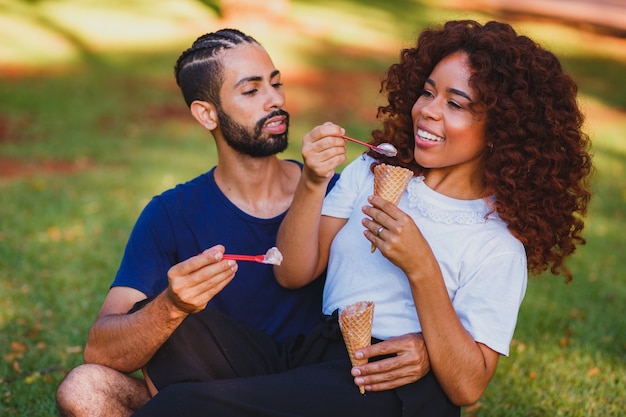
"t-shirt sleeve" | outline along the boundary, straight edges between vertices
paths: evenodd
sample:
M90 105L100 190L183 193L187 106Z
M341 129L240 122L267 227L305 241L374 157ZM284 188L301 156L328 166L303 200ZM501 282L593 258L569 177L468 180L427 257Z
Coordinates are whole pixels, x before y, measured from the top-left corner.
M527 274L526 257L519 253L506 253L490 257L481 262L476 270L469 279L465 281L455 294L453 301L454 308L463 326L473 337L475 341L482 343L501 354L507 356L515 328L518 314L526 290L527 280Z
M370 167L373 159L361 155L345 167L335 185L327 195L323 203L322 214L327 216L341 218L349 218L354 209L354 205L366 182Z
M134 226L127 243L121 263L111 287L120 286L130 287L140 291L148 297L159 294L167 285L167 273L170 267L176 263L176 257L175 240L168 214L158 197L154 197L143 210Z

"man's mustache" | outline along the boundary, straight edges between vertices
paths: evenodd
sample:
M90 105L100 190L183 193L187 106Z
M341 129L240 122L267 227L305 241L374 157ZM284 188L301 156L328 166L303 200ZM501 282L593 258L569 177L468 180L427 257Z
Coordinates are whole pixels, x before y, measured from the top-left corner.
M281 110L276 110L266 116L260 120L259 120L257 124L257 128L260 129L264 126L267 121L274 117L279 116L284 116L285 118L285 122L288 127L289 123L289 118L290 116L288 112L284 110L280 109Z

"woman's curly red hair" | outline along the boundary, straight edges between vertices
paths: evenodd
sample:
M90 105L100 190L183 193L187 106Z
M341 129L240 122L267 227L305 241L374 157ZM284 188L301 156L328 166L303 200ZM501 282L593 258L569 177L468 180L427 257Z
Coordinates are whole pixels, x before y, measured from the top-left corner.
M469 83L477 95L477 101L487 116L486 141L491 150L485 154L483 178L486 193L495 197L494 208L510 230L525 246L530 272L538 274L548 269L554 274L563 274L569 282L571 273L565 265L565 258L574 252L576 245L586 243L582 233L590 195L589 180L592 169L589 138L582 130L584 118L577 103L577 85L563 72L559 59L527 37L518 35L510 25L491 21L483 25L474 21L449 21L441 29L427 29L420 34L415 47L401 50L400 61L390 67L380 89L387 94L388 104L378 108L378 116L383 122L383 129L372 132L374 143L391 142L398 148L398 156L393 160L373 154L377 159L411 168L417 175L427 171L413 159L414 137L411 110L436 64L451 53L460 51L467 54L472 71Z

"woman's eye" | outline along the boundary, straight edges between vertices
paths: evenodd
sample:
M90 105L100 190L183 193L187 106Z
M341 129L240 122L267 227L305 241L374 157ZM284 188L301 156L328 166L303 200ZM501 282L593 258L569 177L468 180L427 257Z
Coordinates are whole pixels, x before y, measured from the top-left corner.
M242 93L244 95L252 95L258 91L257 89L253 89L251 90L247 90Z

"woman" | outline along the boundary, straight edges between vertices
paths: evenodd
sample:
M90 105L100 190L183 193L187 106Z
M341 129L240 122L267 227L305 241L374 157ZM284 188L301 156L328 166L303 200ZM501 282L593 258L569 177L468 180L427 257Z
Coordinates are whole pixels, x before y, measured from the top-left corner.
M390 142L400 151L395 159L371 153L352 162L324 202L322 192L335 167L345 160L343 129L330 123L317 127L304 139L303 152L306 168L292 207L279 232L278 244L286 261L275 271L281 284L293 288L305 285L328 265L323 311L327 314L359 300L376 301L373 336L382 339L409 331L423 332L433 373L450 399L459 405L477 401L494 374L499 356L507 354L526 283L527 270L536 275L547 269L570 280L572 275L563 262L584 239L581 233L589 197L588 179L591 169L588 138L581 130L583 118L576 101L577 86L563 71L557 58L528 38L519 35L508 25L491 21L483 26L473 21L458 21L421 33L416 47L402 50L400 62L390 68L382 85L390 103L379 109L384 129L373 132L374 144ZM381 162L407 167L416 173L398 207L372 195L373 177L371 166ZM380 250L372 255L368 249L371 241ZM358 237L364 226L367 240Z

